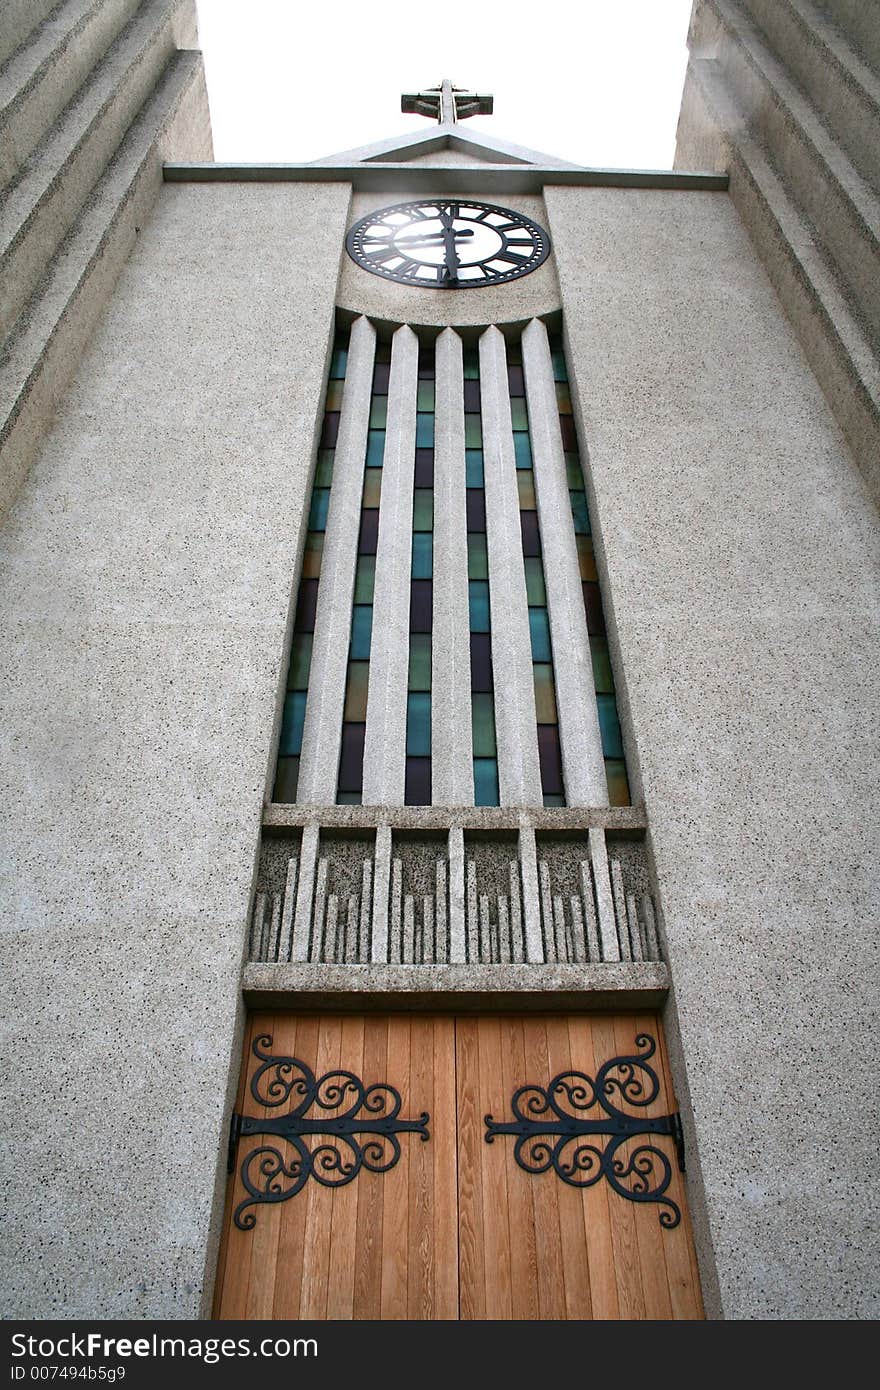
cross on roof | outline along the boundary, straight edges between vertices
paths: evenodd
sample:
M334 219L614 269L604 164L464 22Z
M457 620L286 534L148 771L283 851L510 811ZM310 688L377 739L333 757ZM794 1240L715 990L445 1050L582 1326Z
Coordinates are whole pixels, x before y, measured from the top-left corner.
M493 95L481 94L454 87L448 79L443 79L437 87L412 94L403 94L401 98L401 109L403 113L416 114L435 119L442 125L448 125L475 115L491 115L493 111Z

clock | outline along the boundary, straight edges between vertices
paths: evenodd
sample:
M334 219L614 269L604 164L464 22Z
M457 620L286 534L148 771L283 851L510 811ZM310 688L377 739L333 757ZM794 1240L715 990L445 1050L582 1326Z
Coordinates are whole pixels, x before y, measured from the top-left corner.
M366 271L403 284L436 289L467 289L508 282L530 273L545 261L551 250L549 235L538 223L518 212L483 202L444 199L409 202L377 210L360 219L347 233L346 248L353 260Z

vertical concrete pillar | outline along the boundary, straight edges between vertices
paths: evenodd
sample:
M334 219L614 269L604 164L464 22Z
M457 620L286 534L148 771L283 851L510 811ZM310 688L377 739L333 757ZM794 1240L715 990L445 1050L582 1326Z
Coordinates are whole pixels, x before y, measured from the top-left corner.
M462 342L451 328L440 333L435 348L435 392L434 535L432 662L432 793L434 805L473 805L474 799L473 781L468 586L468 570Z
M449 872L449 960L453 963L464 963L467 959L467 934L465 900L465 854L463 830L461 826L452 826L449 831L448 844Z
M362 800L364 805L404 805L412 526L418 367L418 338L406 324L397 330L393 339L379 522L365 741Z
M389 825L381 825L377 828L376 835L373 880L372 936L370 946L370 962L385 964L388 960L388 933L392 843L392 833Z
M567 803L572 806L608 806L608 794L590 651L549 342L544 323L534 318L522 334L522 351L549 622L551 634L563 770Z
M308 825L303 828L301 846L291 957L293 961L304 962L309 959L313 902L315 887L316 865L320 833L318 825Z
M534 827L522 823L519 832L519 864L522 892L523 933L526 962L544 963L545 957L541 920L541 908L536 839Z
M495 709L500 805L541 806L542 801L527 595L521 538L519 502L504 339L498 328L490 327L482 334L479 345L490 606L495 693Z
M300 804L331 805L335 802L342 727L363 482L375 347L375 330L365 317L359 317L352 325L322 559L298 783L297 799Z

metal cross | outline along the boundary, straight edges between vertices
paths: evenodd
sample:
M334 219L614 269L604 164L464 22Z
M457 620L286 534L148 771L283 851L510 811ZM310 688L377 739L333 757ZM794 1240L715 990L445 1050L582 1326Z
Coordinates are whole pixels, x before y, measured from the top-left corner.
M493 111L493 95L481 94L454 87L449 79L443 79L437 87L412 94L403 94L401 98L401 112L411 114L416 114L437 120L440 125L450 125L474 115L491 115Z

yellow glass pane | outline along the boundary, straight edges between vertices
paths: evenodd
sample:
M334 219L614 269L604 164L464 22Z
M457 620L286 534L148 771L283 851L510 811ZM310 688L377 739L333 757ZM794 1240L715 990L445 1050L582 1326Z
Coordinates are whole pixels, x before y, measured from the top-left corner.
M341 380L331 380L328 384L326 399L325 410L329 412L341 411L344 382Z
M382 470L367 468L365 472L365 476L362 505L366 508L378 508L380 504L382 476Z
M369 662L363 661L354 661L349 663L343 719L347 722L362 722L366 720L367 697L369 674Z
M320 574L324 536L324 532L309 532L306 539L303 558L302 571L302 578L318 578Z
M581 579L587 581L598 582L598 575L596 569L593 545L591 536L578 533L576 537Z

